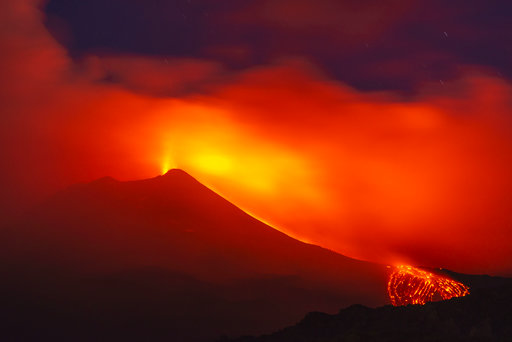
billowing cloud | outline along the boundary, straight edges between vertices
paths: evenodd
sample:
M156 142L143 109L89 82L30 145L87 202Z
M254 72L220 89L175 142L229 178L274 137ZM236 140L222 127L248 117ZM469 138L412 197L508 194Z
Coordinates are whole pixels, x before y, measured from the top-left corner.
M391 93L362 93L322 77L309 67L287 63L286 65L253 70L241 76L235 84L222 87L215 97L242 128L237 130L251 132L231 141L223 135L222 141L208 141L208 134L202 134L204 146L215 146L221 149L210 153L223 156L234 165L242 165L253 171L261 168L267 172L238 173L237 167L214 170L192 160L185 167L245 208L290 233L346 254L376 261L397 262L406 261L433 266L441 265L463 270L501 270L511 257L509 225L511 209L507 195L512 188L508 175L512 166L512 150L510 108L511 88L508 83L478 73L446 85L440 90L438 84L426 86L418 97L406 101ZM255 180L268 186L261 191L249 188ZM183 153L184 159L195 154ZM273 161L274 155L284 163Z
M142 93L164 96L179 95L200 91L216 80L220 80L223 75L221 66L216 62L194 59L164 58L145 58L134 56L89 56L82 61L86 73L92 81L111 83Z
M459 76L458 66L464 64L491 66L497 76L512 77L512 66L510 58L512 33L507 14L512 10L512 5L506 1L473 0L469 1L456 0L449 2L438 0L391 1L318 0L263 0L247 1L225 0L180 0L147 2L142 0L110 0L108 6L101 0L71 3L66 0L49 0L46 9L47 17L46 24L74 56L110 52L121 54L170 55L182 58L212 59L233 70L271 63L277 59L300 55L314 63L332 78L365 90L392 90L413 91L424 82L453 80Z
M453 268L460 271L512 273L510 178L512 167L511 108L512 88L508 82L479 67L459 67L459 77L451 81L422 83L413 97L389 91L363 92L332 78L325 70L304 58L290 58L237 71L226 71L219 63L204 59L157 57L91 55L74 62L42 25L42 14L34 1L2 2L2 13L8 20L0 38L4 53L0 63L7 76L0 81L3 97L2 154L5 167L2 171L3 207L18 207L68 184L110 175L123 180L150 177L173 167L182 168L253 215L292 235L350 256L386 263L404 262Z

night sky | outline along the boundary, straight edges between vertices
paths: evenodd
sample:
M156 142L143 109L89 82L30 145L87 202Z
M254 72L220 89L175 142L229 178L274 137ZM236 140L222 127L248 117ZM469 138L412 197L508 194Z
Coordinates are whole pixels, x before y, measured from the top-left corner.
M236 71L260 65L268 65L282 58L300 56L320 68L328 77L341 81L361 90L398 90L410 93L426 82L446 82L460 77L464 66L476 66L490 69L497 77L512 77L512 25L510 21L512 6L508 1L384 1L285 0L269 1L153 0L147 1L95 0L89 1L51 0L46 7L46 25L56 38L68 49L71 56L78 58L91 53L126 54L196 58L217 61L229 71Z

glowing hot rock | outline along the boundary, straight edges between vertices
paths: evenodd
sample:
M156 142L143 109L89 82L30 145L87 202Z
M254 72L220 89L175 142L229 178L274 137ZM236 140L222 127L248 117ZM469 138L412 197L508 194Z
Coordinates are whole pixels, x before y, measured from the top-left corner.
M411 304L424 304L431 301L446 300L455 297L460 297L469 294L469 289L466 285L443 276L438 275L416 268L409 266L399 266L391 273L388 285L388 292L392 305L397 306Z

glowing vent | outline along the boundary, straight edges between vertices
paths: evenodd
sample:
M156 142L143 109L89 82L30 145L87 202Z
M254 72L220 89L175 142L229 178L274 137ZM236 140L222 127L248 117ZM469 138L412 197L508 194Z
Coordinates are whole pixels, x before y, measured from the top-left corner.
M398 306L410 304L424 304L431 301L446 300L455 297L460 297L469 294L469 289L466 285L451 279L409 266L399 266L391 273L388 285L388 292L391 302L394 306Z

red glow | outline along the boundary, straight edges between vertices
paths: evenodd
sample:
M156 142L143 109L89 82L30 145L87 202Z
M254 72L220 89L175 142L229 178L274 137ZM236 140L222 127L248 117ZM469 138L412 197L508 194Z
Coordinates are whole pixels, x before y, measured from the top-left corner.
M397 267L390 276L388 284L388 292L391 303L395 306L414 304L424 304L428 302L439 300L446 300L455 297L461 297L469 294L469 288L463 284L454 280L431 273L414 267L401 265Z
M362 92L327 77L305 61L287 60L281 64L250 68L218 80L219 66L209 61L171 60L131 57L93 57L84 65L76 65L45 29L41 12L33 5L39 1L9 2L2 14L14 27L0 36L0 64L8 74L0 82L3 109L0 131L2 162L10 167L2 169L3 208L19 199L27 201L37 194L47 195L67 185L110 175L121 180L149 178L175 167L181 168L241 208L288 234L352 257L392 264L398 261L429 266L441 266L463 272L512 273L512 232L510 225L512 183L511 86L505 80L468 68L466 76L455 82L426 84L407 100L392 92ZM204 81L209 86L199 95L177 97L174 93ZM305 10L296 12L296 25L303 24ZM114 73L117 85L103 81Z

